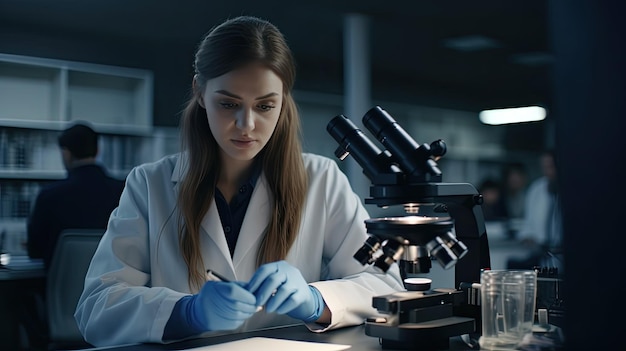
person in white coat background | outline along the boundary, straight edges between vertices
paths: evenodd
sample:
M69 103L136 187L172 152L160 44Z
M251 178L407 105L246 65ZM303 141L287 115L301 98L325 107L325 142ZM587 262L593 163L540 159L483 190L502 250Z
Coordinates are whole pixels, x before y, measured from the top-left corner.
M563 238L561 204L557 181L557 162L555 153L551 150L544 150L540 156L540 163L542 176L532 182L527 191L525 200L524 219L517 238L524 248L529 252L526 257L519 258L515 257L508 260L507 269L532 269L536 267L557 268L560 272L564 271L562 252L562 242Z
M76 321L86 341L96 346L143 342L168 342L191 337L237 332L301 321L312 331L318 332L362 323L377 312L372 306L372 297L404 290L397 265L385 273L371 266L362 266L353 256L367 238L364 220L370 216L333 159L301 152L299 115L291 92L295 77L295 63L284 37L272 23L255 17L242 16L230 19L212 29L202 40L196 51L192 94L181 117L182 152L151 163L138 166L130 172L118 207L111 215L107 229L92 260L75 314ZM220 280L206 274L207 270L218 272Z

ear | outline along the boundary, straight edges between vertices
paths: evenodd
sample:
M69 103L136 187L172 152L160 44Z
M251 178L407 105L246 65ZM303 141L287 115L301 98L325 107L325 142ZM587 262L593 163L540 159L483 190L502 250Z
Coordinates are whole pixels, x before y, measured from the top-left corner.
M192 86L194 94L198 94L198 102L201 107L205 109L206 109L203 98L202 93L199 89L200 89L199 86L197 82L197 74L193 76Z

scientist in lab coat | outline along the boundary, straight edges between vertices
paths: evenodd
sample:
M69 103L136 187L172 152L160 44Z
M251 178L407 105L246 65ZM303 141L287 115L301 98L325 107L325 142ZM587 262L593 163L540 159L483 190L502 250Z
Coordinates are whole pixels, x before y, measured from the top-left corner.
M363 266L352 257L367 238L364 221L369 215L334 160L317 155L301 153L299 117L291 92L296 74L293 58L284 38L274 25L259 18L243 16L227 20L210 31L198 47L195 58L192 95L181 118L182 152L135 168L129 174L118 208L111 214L106 231L92 260L75 314L76 321L86 341L96 346L141 342L168 342L196 336L229 333L300 322L315 332L359 324L377 312L372 306L372 297L404 290L396 264L386 274L373 267Z

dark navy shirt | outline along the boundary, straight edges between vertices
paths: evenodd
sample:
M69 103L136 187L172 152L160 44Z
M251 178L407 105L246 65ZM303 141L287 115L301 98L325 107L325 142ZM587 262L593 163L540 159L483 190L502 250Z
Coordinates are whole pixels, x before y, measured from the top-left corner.
M229 205L221 192L216 187L215 192L215 201L230 252L231 257L233 256L236 244L249 203L257 180L261 172L260 164L256 162L249 179L239 186L239 190L233 197Z

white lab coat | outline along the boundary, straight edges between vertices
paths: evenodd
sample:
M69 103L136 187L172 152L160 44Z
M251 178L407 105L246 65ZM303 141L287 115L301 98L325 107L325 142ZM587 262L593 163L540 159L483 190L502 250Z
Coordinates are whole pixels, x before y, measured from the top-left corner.
M562 218L560 201L557 195L549 191L549 180L545 177L541 177L534 181L529 187L526 195L523 225L517 236L519 240L529 240L533 243L531 255L541 254L539 264L543 267L557 267L560 273L564 272L563 256L562 251ZM547 248L548 252L544 252Z
M165 326L177 301L189 293L188 271L180 252L178 240L176 203L178 183L184 171L183 157L178 154L166 157L156 162L139 166L130 172L118 208L112 212L107 229L96 251L86 276L84 290L78 303L75 315L80 330L87 341L96 346L113 345L136 342L161 342ZM364 222L368 215L359 198L351 189L348 180L332 159L310 154L302 154L309 179L308 191L300 230L286 260L299 269L305 279L319 290L332 314L332 323L325 329L315 323L307 326L312 330L319 331L353 325L361 324L367 316L378 315L372 305L372 297L391 293L403 289L397 264L385 274L375 268L362 266L352 256L368 237ZM233 280L248 281L256 270L255 262L262 235L269 222L270 208L266 178L261 175L254 189L232 259L228 247L216 207L214 202L202 221L201 252L207 269L212 269ZM278 325L292 324L298 321L284 315L270 314L261 311L249 319L237 332Z
M549 247L557 247L561 245L561 232L560 207L556 196L548 190L549 184L549 180L545 177L541 177L536 180L530 185L526 194L523 226L518 234L518 239L529 239L540 245L546 245Z

